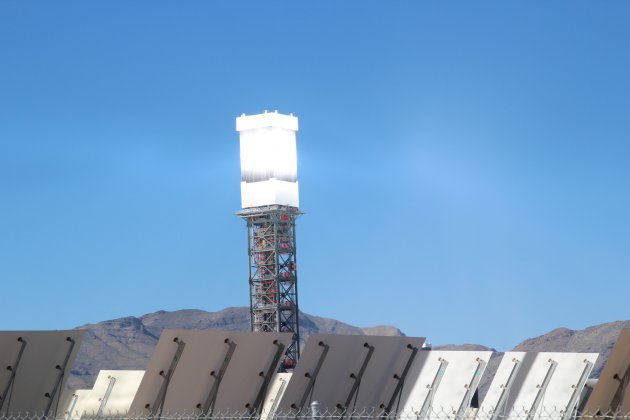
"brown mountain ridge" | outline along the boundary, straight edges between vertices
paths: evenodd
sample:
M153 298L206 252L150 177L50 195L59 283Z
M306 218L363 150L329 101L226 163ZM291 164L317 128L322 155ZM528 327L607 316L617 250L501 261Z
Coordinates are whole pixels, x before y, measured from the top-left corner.
M91 388L99 369L145 369L146 365L163 329L202 329L244 331L249 331L249 309L245 307L233 307L214 312L192 309L173 311L160 311L137 317L127 317L84 325L77 328L86 330L86 335L75 363L68 385L73 388ZM622 328L630 328L630 320L595 325L581 330L559 328L541 336L527 339L515 347L513 351L547 351L598 352L600 356L593 371L592 377L598 377ZM300 324L302 339L306 340L311 333L323 333L359 335L380 335L405 336L402 331L392 326L357 327L333 319L320 317L300 312ZM495 351L480 387L480 394L484 395L503 354L483 345L475 344L450 344L434 346L433 349L456 350L490 350Z
M169 312L160 311L137 317L127 317L84 325L77 328L86 330L86 334L68 382L69 387L78 389L91 388L100 369L145 369L146 365L163 329L198 329L242 331L249 331L249 309L245 307L233 307L214 312L190 309ZM303 342L313 333L323 333L357 335L381 335L400 336L404 335L399 329L391 326L379 326L364 328L353 326L333 319L320 317L300 312L300 329Z

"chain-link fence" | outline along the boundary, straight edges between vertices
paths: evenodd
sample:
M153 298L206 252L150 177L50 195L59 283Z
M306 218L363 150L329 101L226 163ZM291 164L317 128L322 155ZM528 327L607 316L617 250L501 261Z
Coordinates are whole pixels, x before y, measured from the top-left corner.
M298 412L292 410L285 412L261 413L239 410L230 410L205 414L191 412L171 413L164 412L159 415L120 413L61 413L56 416L46 416L39 413L16 413L9 415L0 416L0 420L630 420L630 412L612 411L589 413L567 413L562 410L550 409L541 409L535 412L530 412L525 409L521 410L512 410L506 413L485 412L475 409L469 409L464 415L448 409L438 410L434 409L427 413L412 410L407 412L387 413L380 409L373 409L369 408L345 412L337 409L329 410L321 409L316 405L312 405L308 411Z

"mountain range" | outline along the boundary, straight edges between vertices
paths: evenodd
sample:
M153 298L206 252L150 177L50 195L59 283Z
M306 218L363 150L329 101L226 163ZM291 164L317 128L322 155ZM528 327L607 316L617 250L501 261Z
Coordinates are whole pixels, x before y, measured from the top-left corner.
M213 330L250 331L250 320L249 307L231 307L217 312L189 309L169 312L160 311L137 317L132 316L80 326L86 333L68 382L69 386L76 389L91 388L100 369L145 369L149 359L163 329L190 329ZM299 316L301 339L305 342L310 334L317 333L400 336L404 335L399 329L389 326L379 326L360 328L332 319L319 317L300 312Z
M215 312L192 309L173 311L160 311L137 317L130 316L77 327L87 332L68 382L69 387L77 389L91 388L100 369L145 369L149 359L163 329L200 329L242 331L249 331L249 309L245 307L234 307ZM545 351L596 352L600 354L591 376L598 377L621 329L630 327L630 320L595 325L581 330L559 328L541 336L527 339L515 347L513 351ZM320 317L300 312L299 316L301 337L305 341L310 334L320 333L364 335L404 336L403 332L395 327L382 325L363 328L350 325L334 319ZM495 352L492 357L480 386L480 397L484 395L499 364L502 354L491 348L478 344L449 344L433 346L434 349L457 350L491 350Z

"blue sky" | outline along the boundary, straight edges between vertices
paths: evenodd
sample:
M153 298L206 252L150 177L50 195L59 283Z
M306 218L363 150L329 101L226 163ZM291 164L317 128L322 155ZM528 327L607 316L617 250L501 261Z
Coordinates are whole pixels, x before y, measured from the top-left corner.
M432 343L482 343L505 351L524 339L561 326L577 328L630 317L627 302L630 291L630 47L630 3L624 1L436 2L74 2L46 3L7 1L0 3L0 273L3 289L0 329L61 328L162 309L198 308L212 311L248 303L245 226L234 214L239 208L239 156L234 117L274 109L299 116L298 147L302 216L297 227L301 309L361 326L392 323L409 335L427 336Z

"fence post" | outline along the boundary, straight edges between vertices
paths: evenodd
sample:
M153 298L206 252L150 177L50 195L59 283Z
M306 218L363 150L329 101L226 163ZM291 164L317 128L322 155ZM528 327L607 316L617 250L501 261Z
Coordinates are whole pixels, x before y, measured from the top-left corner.
M321 414L321 407L320 402L316 401L314 401L310 404L311 412L311 417L313 420L317 420L320 418Z

